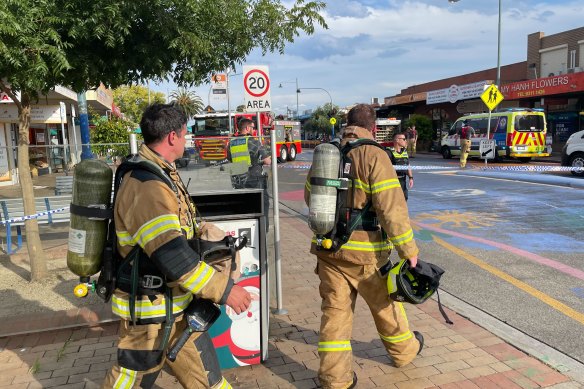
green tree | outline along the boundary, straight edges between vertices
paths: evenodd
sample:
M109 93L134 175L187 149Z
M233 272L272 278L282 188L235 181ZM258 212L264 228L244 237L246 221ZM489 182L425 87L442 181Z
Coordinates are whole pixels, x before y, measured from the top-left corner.
M418 141L432 141L432 122L430 118L424 115L418 114L412 114L402 125L402 129L405 131L408 127L415 126L418 134Z
M332 136L332 127L330 120L333 116L336 120L335 129L335 135L338 135L343 118L339 110L338 106L327 103L326 105L320 106L314 110L310 118L303 126L304 130L308 132L312 132L318 134L327 134Z
M236 112L244 112L245 110L245 105L241 104L243 105L238 105L236 109Z
M132 122L120 118L114 117L110 119L104 118L100 118L94 121L95 126L91 130L91 137L93 145L91 150L99 157L123 157L129 154L128 140L134 126Z
M123 85L113 90L114 103L120 108L126 119L137 125L140 121L143 112L149 102L166 103L166 96L161 92L150 91L150 99L149 96L148 88L141 85Z
M34 195L29 165L28 143L32 104L42 92L47 92L58 85L70 86L76 93L97 87L101 81L108 87L172 79L178 86L189 86L209 80L210 75L242 63L253 49L258 48L264 53L277 51L282 53L286 45L302 32L313 34L316 25L327 27L320 12L324 7L324 2L296 0L288 9L280 0L144 0L140 1L82 0L5 0L0 3L0 89L15 101L19 113L18 164L25 214L35 214ZM25 222L27 237L27 247L31 265L31 280L36 281L47 275L47 269L36 219Z
M171 92L169 96L173 105L180 107L189 119L203 110L205 106L201 98L194 91L190 91L184 88L180 88L172 92Z

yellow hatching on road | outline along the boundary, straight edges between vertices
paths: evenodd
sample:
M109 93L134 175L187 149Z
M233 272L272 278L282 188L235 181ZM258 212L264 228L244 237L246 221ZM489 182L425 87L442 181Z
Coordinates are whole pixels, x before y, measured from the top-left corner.
M584 324L584 315L546 294L521 281L502 271L488 264L460 249L433 235L433 241L467 260L494 275L508 282L518 288L538 299L565 315L582 324Z

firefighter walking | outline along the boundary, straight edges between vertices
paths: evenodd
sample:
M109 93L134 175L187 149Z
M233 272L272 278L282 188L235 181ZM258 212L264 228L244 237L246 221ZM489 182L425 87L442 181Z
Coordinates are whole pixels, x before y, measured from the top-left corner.
M183 332L187 324L182 311L200 299L207 299L219 304L227 304L239 314L249 307L252 299L246 290L234 284L227 274L221 273L200 260L200 255L190 248L188 241L200 232L195 219L195 209L173 163L184 152L187 118L181 110L170 105L154 104L146 108L140 123L144 139L137 160L161 171L160 175L141 169L132 170L124 176L114 206L114 222L121 267L112 301L112 312L121 318L120 325L117 361L106 377L102 388L151 388L164 364L167 363L181 385L186 388L231 388L222 376L210 337L206 332L196 332L180 351L174 363L166 359L166 352Z
M354 311L357 295L362 296L372 313L381 341L397 366L403 366L411 362L422 349L423 339L421 334L410 330L404 307L389 298L386 281L379 271L382 266L387 264L392 244L397 250L400 258L408 259L412 267L416 265L419 251L415 243L409 220L406 203L397 177L386 151L377 146L364 144L349 151L350 165L344 165L353 178L353 193L348 198L347 208L359 212L364 209L370 209L373 217L363 217L360 224L338 251L331 251L317 247L317 241L313 240L310 252L317 256L317 273L320 279L319 289L322 300L322 314L318 347L320 362L318 376L323 388L353 388L358 378L352 370L352 356L351 339ZM375 113L371 105L359 104L348 112L348 124L344 131L341 146L357 139L373 139L372 133L375 129ZM306 182L305 200L310 207L311 176L314 169L310 169Z
M464 120L461 130L461 143L460 166L461 168L465 168L466 166L468 156L471 149L472 141L471 143L471 138L476 136L476 133L473 127L470 126L468 120Z

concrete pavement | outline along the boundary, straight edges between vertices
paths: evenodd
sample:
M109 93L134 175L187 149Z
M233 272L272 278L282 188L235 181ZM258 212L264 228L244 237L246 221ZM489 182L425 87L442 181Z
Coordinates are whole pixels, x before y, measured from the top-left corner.
M518 349L489 330L483 327L492 327L492 318L479 319L475 324L456 312L471 316L465 307L446 297L447 313L454 322L452 326L445 324L434 300L419 306L405 305L412 328L422 332L426 340L426 346L419 357L411 364L402 368L394 367L379 339L367 307L361 299L357 303L352 343L354 355L354 368L359 379L358 388L425 388L429 387L452 388L528 388L547 387L559 389L584 388L583 382L575 368L555 365L562 373ZM104 304L98 310L83 309L66 312L55 312L34 317L16 317L3 320L0 326L0 388L97 388L116 357L117 324L109 312L109 307ZM280 226L284 309L289 310L286 315L272 316L270 320L269 357L262 365L240 367L224 371L233 388L317 388L318 353L317 347L320 318L320 299L318 293L318 278L314 273L315 259L308 252L311 234L305 222L295 215L282 212ZM157 388L175 388L180 387L171 375L163 373L156 382ZM36 327L25 327L35 321Z

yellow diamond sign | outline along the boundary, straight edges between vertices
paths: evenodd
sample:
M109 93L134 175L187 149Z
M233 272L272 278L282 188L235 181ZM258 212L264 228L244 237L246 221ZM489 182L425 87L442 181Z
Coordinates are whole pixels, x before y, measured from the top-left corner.
M497 85L491 84L483 93L480 97L486 105L491 112L504 98L500 91L498 90Z

